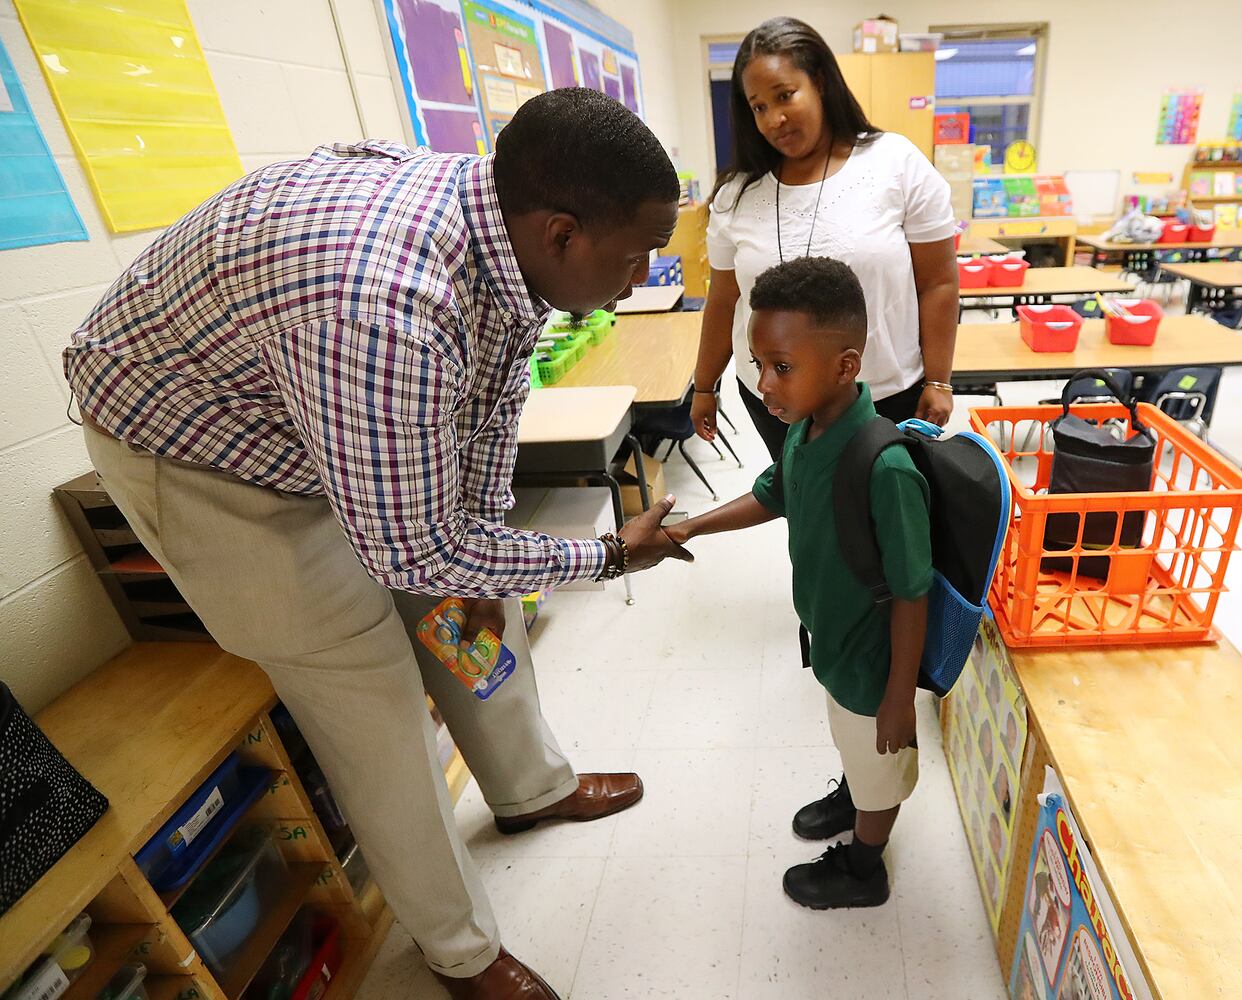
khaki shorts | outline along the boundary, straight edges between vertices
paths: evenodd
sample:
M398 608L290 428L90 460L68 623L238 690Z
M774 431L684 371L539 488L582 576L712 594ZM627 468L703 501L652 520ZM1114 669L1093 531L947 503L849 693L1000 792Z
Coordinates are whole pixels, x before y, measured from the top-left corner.
M876 752L876 717L856 714L843 707L828 692L827 697L831 734L841 757L852 800L857 809L868 812L884 811L901 804L912 794L918 779L918 749L911 746L895 754Z

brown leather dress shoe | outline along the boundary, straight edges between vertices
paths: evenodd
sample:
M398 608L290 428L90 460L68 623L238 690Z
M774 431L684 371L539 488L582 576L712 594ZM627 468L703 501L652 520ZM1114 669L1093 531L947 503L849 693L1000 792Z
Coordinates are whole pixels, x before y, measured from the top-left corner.
M495 817L496 828L503 834L516 834L530 829L543 819L560 819L578 822L594 820L629 808L642 798L644 790L640 777L636 773L579 774L579 787L575 792L563 799L538 811L514 817Z
M539 975L502 949L497 959L479 975L465 979L453 978L437 973L433 973L454 1000L559 1000L559 996Z

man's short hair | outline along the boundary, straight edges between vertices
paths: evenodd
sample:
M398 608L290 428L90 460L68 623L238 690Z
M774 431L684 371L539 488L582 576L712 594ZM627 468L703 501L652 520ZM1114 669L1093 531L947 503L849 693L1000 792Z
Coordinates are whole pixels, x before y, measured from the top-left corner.
M657 138L641 120L623 104L599 92L584 88L563 88L544 93L524 103L496 139L494 177L503 210L517 214L545 210L572 213L584 227L599 224L620 225L632 219L644 201L678 202L680 187L674 166Z
M790 311L808 314L815 325L841 332L847 339L848 345L860 349L866 344L867 318L865 297L860 282L851 268L842 261L827 257L802 257L768 268L756 278L749 299L751 310Z

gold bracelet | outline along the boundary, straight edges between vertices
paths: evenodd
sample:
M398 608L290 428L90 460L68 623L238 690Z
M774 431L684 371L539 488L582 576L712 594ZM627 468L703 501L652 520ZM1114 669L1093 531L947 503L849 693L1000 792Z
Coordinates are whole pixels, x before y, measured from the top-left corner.
M938 381L925 379L923 383L924 386L941 390L951 393L953 392L953 388L952 384Z

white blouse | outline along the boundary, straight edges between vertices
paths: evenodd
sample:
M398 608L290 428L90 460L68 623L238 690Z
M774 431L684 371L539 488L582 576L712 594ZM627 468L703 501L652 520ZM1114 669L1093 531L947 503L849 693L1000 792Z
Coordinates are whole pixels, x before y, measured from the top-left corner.
M853 268L864 290L868 315L868 337L861 377L869 383L874 399L882 399L913 386L923 375L918 308L909 244L940 241L953 235L955 226L948 184L913 143L898 133L883 133L869 144L856 147L838 172L825 180L821 197L818 183L781 187L781 240L786 260L806 254L817 196L820 200L809 253L841 259ZM733 208L741 177L728 182L712 203L708 231L708 262L716 270L734 270L741 294L734 315L733 342L737 371L743 383L756 395L758 378L748 347L749 296L757 275L779 262L776 223L776 180L770 172L748 189Z

